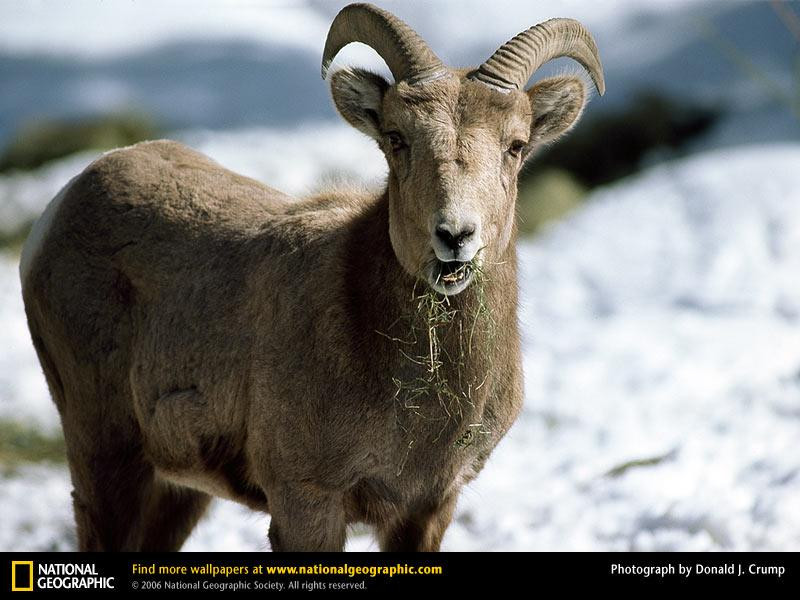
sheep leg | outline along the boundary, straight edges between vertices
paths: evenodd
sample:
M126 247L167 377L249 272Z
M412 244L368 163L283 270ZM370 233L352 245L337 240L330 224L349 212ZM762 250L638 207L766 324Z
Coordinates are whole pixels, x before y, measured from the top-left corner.
M457 494L451 494L438 503L433 503L422 509L413 512L378 528L378 537L381 550L387 552L435 552L439 551L444 533L451 521L457 500Z
M204 513L211 499L210 495L187 488L157 481L143 514L143 535L140 549L144 551L178 551Z
M317 489L307 485L297 484L289 484L278 487L270 488L267 492L270 502L271 523L269 530L269 538L273 551L317 551L340 552L344 550L346 534L346 524L342 494Z
M72 494L78 537L78 547L80 551L135 551L139 549L142 531L142 505L152 489L153 479L152 467L140 458L138 452L105 444L93 454L86 450L87 460L79 460L73 455L70 460L74 490ZM71 439L67 436L68 452L75 446L70 446Z

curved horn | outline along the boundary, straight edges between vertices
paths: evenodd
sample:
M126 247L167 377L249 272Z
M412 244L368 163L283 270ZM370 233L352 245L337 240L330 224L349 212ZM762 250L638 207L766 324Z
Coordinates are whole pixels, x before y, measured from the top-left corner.
M576 20L559 18L546 21L520 33L502 46L470 76L503 92L515 89L522 89L535 71L548 61L561 57L569 57L580 63L588 72L601 96L605 90L603 71L597 47L592 36L584 26Z
M388 12L369 4L351 4L342 9L335 18L330 28L324 48L321 73L324 80L334 56L345 46L352 42L361 42L373 48L386 62L396 82L404 80L415 82L437 77L446 72L446 68L420 36L401 20Z

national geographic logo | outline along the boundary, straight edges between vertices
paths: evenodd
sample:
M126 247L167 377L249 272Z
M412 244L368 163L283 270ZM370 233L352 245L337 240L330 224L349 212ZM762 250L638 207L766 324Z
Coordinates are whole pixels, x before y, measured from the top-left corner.
M26 561L11 561L11 591L58 590L115 590L115 578L99 575L96 564L90 563L54 563Z

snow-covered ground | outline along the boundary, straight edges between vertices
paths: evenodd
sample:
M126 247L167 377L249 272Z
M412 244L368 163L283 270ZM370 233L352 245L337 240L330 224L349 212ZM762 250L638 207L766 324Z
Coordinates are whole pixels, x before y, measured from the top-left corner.
M449 549L682 550L797 550L800 546L800 450L800 278L800 145L726 150L659 167L593 196L590 206L534 243L521 245L523 319L525 334L526 411L461 507L460 516L446 543ZM606 474L630 460L664 457L659 465L633 468L614 478Z
M593 194L587 207L534 241L519 244L527 404L521 418L495 452L481 476L465 492L443 545L448 550L799 550L800 541L800 325L800 145L773 145L716 151L662 166ZM68 476L64 468L33 465L0 482L0 549L65 549L73 547ZM44 428L58 427L26 330L13 258L4 255L0 265L0 417L33 420ZM189 550L246 550L266 548L267 519L228 502L218 501L185 546ZM185 137L227 165L272 182L281 170L251 158L259 136L191 134ZM360 149L343 136L337 155L358 156L373 178L381 175L380 161L368 147ZM342 165L316 161L321 167L280 179L286 189L303 189L318 175ZM355 531L349 549L376 549L368 533ZM68 170L87 158L81 157L52 168ZM44 170L40 181L59 178Z

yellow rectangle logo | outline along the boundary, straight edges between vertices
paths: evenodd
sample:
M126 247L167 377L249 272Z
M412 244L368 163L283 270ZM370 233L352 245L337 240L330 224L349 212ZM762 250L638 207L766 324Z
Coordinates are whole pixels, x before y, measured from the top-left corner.
M11 561L12 575L12 582L11 591L33 591L33 582L34 578L33 571L33 561Z

